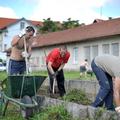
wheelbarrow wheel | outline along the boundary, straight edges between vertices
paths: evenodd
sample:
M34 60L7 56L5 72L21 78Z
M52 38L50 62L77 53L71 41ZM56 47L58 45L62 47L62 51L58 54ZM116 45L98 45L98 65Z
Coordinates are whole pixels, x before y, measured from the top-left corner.
M23 118L28 119L31 117L32 117L33 112L33 108L23 107L21 109L21 113L23 117ZM22 103L28 104L32 104L32 100L29 96L25 95L27 96L24 96L21 100Z

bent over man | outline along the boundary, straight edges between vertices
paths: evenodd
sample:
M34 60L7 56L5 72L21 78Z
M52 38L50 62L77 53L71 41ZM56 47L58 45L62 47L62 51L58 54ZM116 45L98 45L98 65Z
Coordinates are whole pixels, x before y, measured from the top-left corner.
M63 69L66 63L67 63L70 56L70 54L67 50L67 47L65 46L61 46L60 48L56 48L51 51L48 55L46 60L48 71L49 76L50 80L50 92L54 91L53 90L53 81L56 77L58 89L61 97L64 96L65 92L66 93L64 85L64 76Z
M99 83L100 87L99 91L93 104L91 105L95 107L103 106L104 103L105 105L105 107L109 110L114 110L113 101L113 95L114 97L114 98L116 106L115 110L120 113L120 57L115 56L111 55L106 55L102 56L99 56L95 57L95 58L92 62L91 66L93 71L94 72Z

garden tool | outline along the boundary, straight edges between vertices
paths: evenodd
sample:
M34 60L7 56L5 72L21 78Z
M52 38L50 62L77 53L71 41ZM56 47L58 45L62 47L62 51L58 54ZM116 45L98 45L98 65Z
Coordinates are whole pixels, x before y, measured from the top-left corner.
M55 82L56 78L54 78L53 83L53 89L51 89L50 81L49 74L48 77L47 77L49 81L49 86L51 91L52 90L53 95L55 92ZM44 49L44 53L46 59L47 58L46 51ZM46 67L47 69L47 65L46 63Z
M27 46L25 36L23 36L24 38L24 52L22 53L25 58L26 66L26 74L30 73L29 72L29 63L28 59Z

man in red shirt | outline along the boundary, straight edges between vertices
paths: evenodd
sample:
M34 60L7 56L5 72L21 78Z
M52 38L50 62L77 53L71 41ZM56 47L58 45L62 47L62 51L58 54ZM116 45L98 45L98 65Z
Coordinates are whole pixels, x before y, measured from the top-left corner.
M48 55L46 60L48 71L48 72L50 79L50 92L54 91L53 90L53 81L56 77L59 92L61 97L65 95L63 94L67 93L65 92L64 81L64 77L63 68L68 61L69 57L70 57L70 53L67 51L67 47L65 46L61 46L60 48L56 48L51 51Z

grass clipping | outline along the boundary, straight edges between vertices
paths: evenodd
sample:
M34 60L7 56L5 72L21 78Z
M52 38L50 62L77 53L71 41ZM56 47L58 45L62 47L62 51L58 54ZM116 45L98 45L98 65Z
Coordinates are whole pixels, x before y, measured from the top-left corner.
M91 100L89 100L84 91L76 89L74 89L70 91L63 97L63 101L64 100L71 102L74 102L78 104L88 105L91 104Z
M70 113L68 113L66 109L65 110L64 106L60 105L58 106L49 106L41 110L40 113L35 116L34 117L32 120L73 120L72 115L71 117Z

